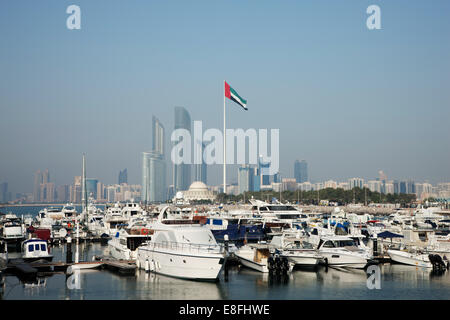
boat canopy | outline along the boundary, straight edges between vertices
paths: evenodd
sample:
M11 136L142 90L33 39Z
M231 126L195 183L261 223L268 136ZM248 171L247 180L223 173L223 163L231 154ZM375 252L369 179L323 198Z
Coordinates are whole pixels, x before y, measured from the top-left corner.
M383 231L385 232L382 232L378 234L377 233L377 238L402 238L405 236L397 234L387 231Z

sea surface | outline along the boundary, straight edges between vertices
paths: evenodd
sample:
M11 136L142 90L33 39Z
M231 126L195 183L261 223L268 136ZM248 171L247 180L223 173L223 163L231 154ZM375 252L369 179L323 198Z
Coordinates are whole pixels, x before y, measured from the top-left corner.
M0 290L0 298L8 300L15 299L50 299L54 300L71 299L134 299L182 300L187 299L210 300L276 299L281 300L314 299L415 299L419 300L432 299L450 299L450 272L448 271L440 275L434 274L432 270L410 266L385 264L380 266L380 289L369 289L367 285L368 276L364 270L351 270L320 267L315 271L296 269L285 277L273 277L237 265L229 268L228 281L225 281L223 271L218 282L202 282L178 279L145 272L144 270L137 270L135 274L126 276L107 270L85 270L80 272L79 289L71 289L67 285L68 276L61 272L39 279L40 285L35 281L22 281L13 275L5 275ZM91 261L94 255L108 255L107 246L100 243L79 244L78 251L80 261ZM62 245L51 248L55 261L65 261L66 247ZM75 257L76 249L74 244L72 251ZM10 253L10 258L14 257L17 253Z

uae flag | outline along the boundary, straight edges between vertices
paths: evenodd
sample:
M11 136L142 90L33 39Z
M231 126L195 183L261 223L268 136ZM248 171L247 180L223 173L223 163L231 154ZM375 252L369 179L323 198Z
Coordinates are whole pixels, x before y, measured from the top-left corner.
M246 108L247 101L245 100L241 97L238 94L226 81L225 84L225 97L235 102L241 106L246 110L248 110L247 106Z

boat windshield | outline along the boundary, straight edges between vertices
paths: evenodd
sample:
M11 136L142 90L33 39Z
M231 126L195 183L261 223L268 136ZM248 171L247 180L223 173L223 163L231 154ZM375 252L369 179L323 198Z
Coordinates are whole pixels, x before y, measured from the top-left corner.
M333 241L335 247L355 247L356 245L354 241L355 240L339 240L337 241Z

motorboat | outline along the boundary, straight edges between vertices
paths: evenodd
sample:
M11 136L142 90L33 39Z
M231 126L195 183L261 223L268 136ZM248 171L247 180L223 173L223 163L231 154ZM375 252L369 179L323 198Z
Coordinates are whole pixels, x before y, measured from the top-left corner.
M49 219L56 220L64 219L65 215L61 208L55 207L50 207L40 210L36 218L39 222L47 218Z
M131 202L128 202L123 206L121 214L125 217L130 218L147 214L145 210L137 203L132 200Z
M77 214L77 212L74 205L71 203L69 203L64 206L63 206L62 210L61 210L66 218L75 218Z
M319 254L324 257L323 264L333 267L364 268L371 258L367 251L358 247L354 240L352 238L345 236L326 236L321 238L318 247Z
M22 259L27 262L29 262L43 259L44 260L51 261L53 257L48 250L48 246L47 241L40 239L36 238L32 238L22 242Z
M166 205L161 211L156 222L151 227L152 236L150 240L137 248L137 264L139 268L160 274L179 278L195 280L216 280L223 266L225 256L224 251L222 246L218 245L210 229L192 220L175 218L178 211ZM172 211L176 215L171 215Z
M429 255L424 253L410 251L400 250L395 250L389 249L387 252L392 261L403 264L419 267L432 268L432 264L429 259Z
M270 251L270 246L262 244L246 244L237 250L234 254L239 260L242 265L244 266L260 272L269 273L268 260L271 254Z
M284 235L278 236L273 237L270 243L282 257L286 257L288 261L292 263L296 266L307 267L312 267L317 266L320 261L323 260L323 256L319 254L312 244L301 238L301 236L299 233L295 234L291 234L285 233Z
M25 228L20 218L13 214L7 214L3 216L0 222L0 239L8 244L8 246L19 244L25 239Z
M128 233L125 229L118 230L116 234L112 239L108 241L108 245L110 254L113 258L120 260L136 260L137 254L137 248L142 244L147 241L151 240L150 230L143 228L140 230L135 230L139 232Z

